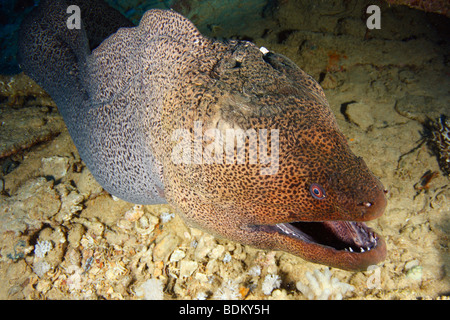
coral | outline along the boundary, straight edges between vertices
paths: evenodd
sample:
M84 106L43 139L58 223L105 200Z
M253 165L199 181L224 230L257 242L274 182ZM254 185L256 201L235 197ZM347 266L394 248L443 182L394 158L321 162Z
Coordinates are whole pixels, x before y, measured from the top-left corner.
M199 292L196 297L195 300L206 300L207 296L208 295L204 292Z
M258 265L256 265L249 269L248 274L253 277L260 276L261 274L261 267Z
M20 240L14 245L13 250L13 252L7 254L6 257L14 261L15 262L20 259L24 258L25 256L24 248L26 247L26 243L24 240ZM1 253L0 255L1 257Z
M34 250L35 256L38 258L43 258L53 247L53 246L50 240L40 241L38 240Z
M198 267L198 263L196 261L182 260L180 264L180 277L182 277L187 278L191 276Z
M165 223L171 220L175 215L174 213L164 212L162 214L161 212L160 218L162 223Z
M33 269L37 276L41 277L47 273L51 268L50 264L48 262L41 260L38 261L33 264Z
M53 177L54 180L59 180L66 176L70 167L69 157L66 157L53 156L51 157L41 159L42 165L41 169L43 176Z
M232 258L230 254L227 252L224 257L223 260L224 263L228 263L230 262Z
M347 59L347 56L336 51L330 51L327 53L328 57L328 64L326 68L327 73L328 72L341 72L345 70L341 64L343 59Z
M164 288L162 280L158 279L149 279L140 286L136 291L136 295L146 300L163 300L163 288Z
M124 214L124 218L129 221L133 222L139 220L144 214L143 206L141 205L136 205L134 206Z
M221 245L217 245L214 249L213 248L209 254L208 253L209 258L214 259L218 259L222 256L225 251L225 247ZM231 257L230 258L231 260Z
M83 275L84 271L82 268L75 265L72 265L68 267L66 271L68 275L69 274L72 273L67 279L66 283L68 287L71 292L75 292L81 290L85 284L82 280L82 273Z
M27 230L36 230L41 228L44 221L55 215L59 211L61 204L59 197L53 187L53 181L47 181L43 176L39 178L28 180L10 197L4 198L0 207L0 231L11 231L17 233L23 233Z
M300 281L296 283L297 289L303 293L309 300L341 300L346 293L354 290L353 286L349 284L340 282L338 278L331 278L331 272L327 267L322 273L319 269L315 269L313 274L306 272L305 275L309 282L309 285L306 285L300 282Z
M135 221L135 229L137 233L144 236L150 234L155 228L159 222L158 218L152 215L144 215L137 221Z
M206 257L211 251L211 250L217 246L217 244L215 240L211 235L205 234L198 241L194 240L195 242L192 244L195 246L195 250L194 255L196 260L200 260Z
M265 278L262 285L262 290L265 295L270 295L274 289L275 289L279 288L281 284L281 280L279 276L275 274L268 274Z
M221 286L214 294L213 298L217 300L235 300L242 299L242 296L239 290L238 284L231 280L227 280L229 281L224 281Z

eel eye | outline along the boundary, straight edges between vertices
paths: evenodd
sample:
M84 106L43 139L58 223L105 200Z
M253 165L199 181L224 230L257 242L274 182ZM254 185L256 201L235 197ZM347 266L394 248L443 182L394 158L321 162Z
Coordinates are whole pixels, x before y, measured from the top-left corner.
M310 192L312 196L316 199L321 200L325 198L325 192L323 188L319 184L315 183L312 183L310 187Z

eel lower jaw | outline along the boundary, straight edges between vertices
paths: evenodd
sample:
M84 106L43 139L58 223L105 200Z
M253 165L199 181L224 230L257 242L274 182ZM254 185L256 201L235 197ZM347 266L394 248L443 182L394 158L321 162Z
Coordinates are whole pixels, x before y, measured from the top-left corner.
M301 257L306 260L317 263L352 271L360 271L367 270L368 267L379 263L385 259L386 255L386 244L383 238L376 233L362 222L344 221L325 221L323 222L301 222L281 223L274 225L266 225L263 229L274 236L280 244L279 249L292 253Z
M343 221L324 221L322 222L302 222L280 223L273 226L275 231L308 243L324 247L328 247L328 249L339 251L347 251L351 253L363 253L371 250L377 247L380 236L371 229L363 222Z

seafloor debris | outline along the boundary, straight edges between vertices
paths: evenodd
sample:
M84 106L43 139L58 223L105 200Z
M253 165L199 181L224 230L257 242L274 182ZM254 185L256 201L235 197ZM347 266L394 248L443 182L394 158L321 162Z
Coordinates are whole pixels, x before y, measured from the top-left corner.
M33 270L40 278L44 276L47 272L51 270L51 266L47 261L43 260L38 260L34 263L33 268Z
M48 240L40 241L38 240L34 250L35 256L38 258L43 258L53 247L52 243Z
M19 240L17 244L15 246L14 244L13 253L8 253L7 256L10 259L14 261L16 261L24 257L24 253L17 249L20 248L25 248L26 246L26 242L22 240Z
M430 188L430 184L432 180L439 176L439 172L436 172L429 170L421 177L420 182L416 184L415 183L414 188L419 191L423 190L427 190Z
M262 284L262 290L265 295L270 295L274 289L275 289L279 288L281 284L281 280L278 274L268 274L264 279L263 283Z
M217 300L235 300L242 299L241 293L239 291L239 286L237 282L232 280L227 280L229 281L224 281L221 286L214 294L213 298Z
M319 269L315 269L313 274L309 272L305 272L305 277L309 280L309 285L305 285L300 281L296 283L297 289L305 295L307 299L312 300L340 300L344 297L346 293L354 290L353 286L349 284L341 282L336 278L332 278L330 270L327 267L322 274Z
M33 80L23 73L15 75L0 75L0 102L5 103L9 106L18 107L16 106L24 107L22 106L48 105L55 106L55 105L50 96Z
M6 157L45 141L49 141L64 130L64 123L61 117L54 108L36 106L17 109L2 105L0 108L0 135L2 138L0 144L0 158Z
M136 291L136 295L146 300L163 300L163 292L164 286L163 282L159 279L149 279L140 286Z
M59 134L64 130L65 126L61 116L57 111L55 103L51 99L49 95L31 79L23 74L12 76L6 76L0 75L0 135L2 138L0 141L0 158L4 158L31 147L42 142L50 140Z
M446 175L450 175L450 121L445 115L441 115L440 117L435 120L430 119L425 123L425 127L428 132L428 143L430 147L436 155L438 159L439 164L442 170Z

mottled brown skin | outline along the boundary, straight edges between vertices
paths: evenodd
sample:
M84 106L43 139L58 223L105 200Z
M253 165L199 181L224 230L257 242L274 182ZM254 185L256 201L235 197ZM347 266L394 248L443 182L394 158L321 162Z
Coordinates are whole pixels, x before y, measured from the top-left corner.
M377 248L363 253L352 253L300 241L291 237L260 227L284 222L341 220L364 221L379 217L385 209L386 201L382 184L372 174L362 159L352 153L344 136L339 130L320 85L288 59L280 55L269 53L264 59L260 50L253 43L232 41L216 49L216 56L221 57L207 74L201 72L169 95L164 104L163 123L169 137L174 128L193 128L193 121L202 121L204 130L209 128L280 129L280 161L278 173L271 175L259 175L260 165L181 165L165 167L164 175L166 199L171 203L175 204L187 221L196 226L218 235L257 247L287 251L310 261L346 269L357 270L363 269L384 259L386 250L384 241L380 238ZM313 199L308 188L311 183L320 183L328 195L322 200ZM364 204L368 202L373 203L369 209ZM170 154L170 145L163 154ZM236 59L240 65L236 69Z
M359 234L346 221L364 221L376 218L383 213L386 203L383 187L366 166L363 160L352 153L344 136L339 130L321 87L289 59L274 53L263 54L253 43L242 41L215 41L203 37L191 22L172 11L152 10L146 13L138 27L120 29L89 55L84 34L64 30L64 2L43 1L43 5L24 24L21 30L20 54L24 70L48 91L56 101L81 156L97 180L109 192L131 202L149 204L168 202L175 207L187 223L219 236L260 248L286 251L311 261L345 269L359 270L383 260L386 253L385 242L376 234L376 246L365 252L351 252L282 232L278 224L306 221L324 221L319 237L327 237L330 229L342 235L342 239L352 239ZM194 121L202 121L203 129L218 128L224 133L227 128L279 130L279 169L267 175L260 175L261 164L218 164L175 164L170 156L178 141L171 141L175 129L194 129ZM321 185L326 195L322 200L313 197L309 187L315 183Z

